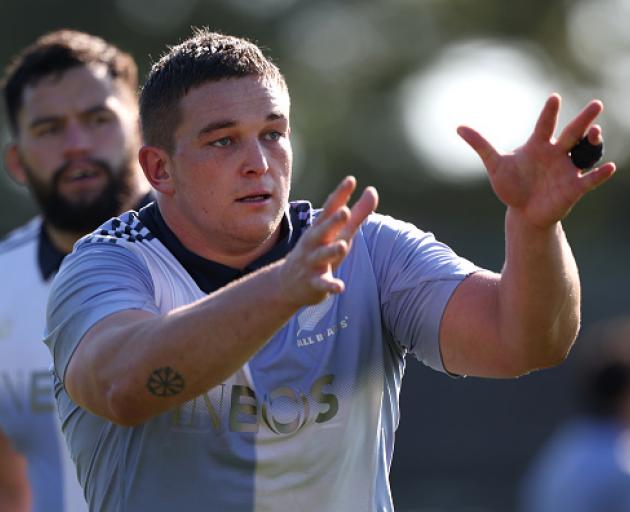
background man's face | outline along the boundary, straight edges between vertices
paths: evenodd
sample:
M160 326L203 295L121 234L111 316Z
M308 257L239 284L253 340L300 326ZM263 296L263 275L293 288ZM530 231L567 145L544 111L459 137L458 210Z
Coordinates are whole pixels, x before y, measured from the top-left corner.
M89 231L120 211L121 205L129 195L136 151L139 143L137 123L137 107L131 93L123 89L112 80L104 66L76 66L59 75L51 75L24 89L22 106L18 115L17 150L26 179L48 221L59 228L82 232Z
M260 246L276 232L288 200L292 161L289 122L290 100L286 90L276 84L252 76L206 83L191 90L180 102L180 123L175 132L175 147L170 157L175 185L174 200L186 219L188 227L205 240L211 241L223 250L236 251Z

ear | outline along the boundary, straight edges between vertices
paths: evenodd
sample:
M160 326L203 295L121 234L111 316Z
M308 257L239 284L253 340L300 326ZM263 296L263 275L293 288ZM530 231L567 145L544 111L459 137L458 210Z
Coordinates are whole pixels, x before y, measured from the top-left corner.
M139 152L139 162L143 170L145 176L153 188L164 195L171 196L176 192L172 175L169 170L170 164L170 159L168 153L163 149L153 146L142 146Z
M4 164L11 178L18 183L22 185L27 185L27 176L20 158L16 143L12 143L7 146L4 152Z

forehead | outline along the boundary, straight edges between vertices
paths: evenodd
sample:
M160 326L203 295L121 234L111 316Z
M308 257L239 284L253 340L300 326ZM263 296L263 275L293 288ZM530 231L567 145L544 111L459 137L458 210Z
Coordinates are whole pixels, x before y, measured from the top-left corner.
M27 126L33 121L39 118L50 117L62 117L79 113L98 105L120 102L120 95L119 88L107 72L105 65L75 66L62 73L45 76L34 85L27 86L24 90L21 107L18 116L19 126Z
M270 113L280 114L289 119L290 103L288 91L273 81L251 76L252 77L233 78L205 83L190 90L182 99L180 105L180 122L175 134L184 135L184 131L200 129L213 121L228 121L237 124L247 124L266 120Z

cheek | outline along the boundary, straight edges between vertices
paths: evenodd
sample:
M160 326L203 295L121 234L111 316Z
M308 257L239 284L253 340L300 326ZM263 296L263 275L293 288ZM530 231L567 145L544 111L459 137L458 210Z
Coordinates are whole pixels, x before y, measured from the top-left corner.
M34 143L27 144L22 147L20 152L23 163L33 172L38 176L44 179L51 175L55 169L61 165L62 161L62 153L60 149L60 145L55 141L38 141Z
M289 176L291 172L292 164L292 149L290 144L288 140L283 143L278 145L273 153L273 157L280 172L284 176Z
M108 155L111 159L121 160L131 153L135 146L135 142L131 135L125 132L119 125L111 129L99 131L101 133L96 137L95 144L98 153L102 153Z

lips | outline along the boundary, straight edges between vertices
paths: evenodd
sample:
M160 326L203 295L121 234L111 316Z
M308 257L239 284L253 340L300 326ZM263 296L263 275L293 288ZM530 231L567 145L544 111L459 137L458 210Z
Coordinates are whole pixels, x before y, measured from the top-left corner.
M69 171L62 176L62 181L72 181L80 179L89 178L93 177L99 174L99 170L89 169L74 169L76 170Z
M98 166L85 162L77 162L66 167L61 173L59 177L59 183L71 183L83 180L86 180L99 177L104 175L105 171Z
M258 192L250 194L241 197L236 200L236 202L247 203L255 203L264 202L271 198L271 194L267 192Z

